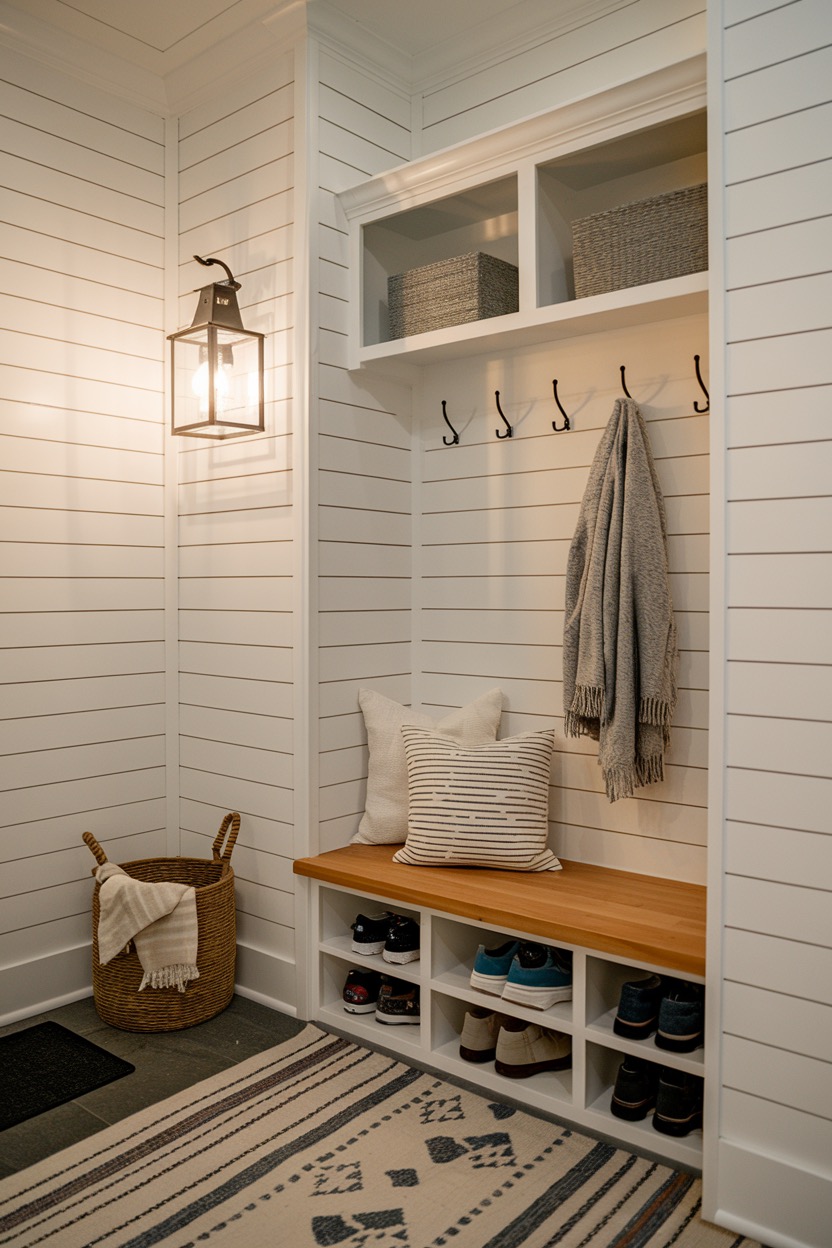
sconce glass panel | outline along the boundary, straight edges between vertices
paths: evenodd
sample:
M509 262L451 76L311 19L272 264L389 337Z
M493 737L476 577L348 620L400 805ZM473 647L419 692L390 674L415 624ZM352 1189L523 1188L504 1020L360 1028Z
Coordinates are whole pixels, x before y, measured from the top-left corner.
M264 431L264 335L254 332L202 324L171 335L173 404L172 409L172 432L217 440Z

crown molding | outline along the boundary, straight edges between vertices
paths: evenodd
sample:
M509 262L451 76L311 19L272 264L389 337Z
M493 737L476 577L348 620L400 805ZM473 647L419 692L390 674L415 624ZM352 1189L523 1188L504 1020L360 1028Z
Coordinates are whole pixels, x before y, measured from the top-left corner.
M414 76L414 58L356 22L350 20L339 10L333 9L323 0L308 0L307 14L309 30L327 50L340 55L342 59L352 61L385 85L409 97Z

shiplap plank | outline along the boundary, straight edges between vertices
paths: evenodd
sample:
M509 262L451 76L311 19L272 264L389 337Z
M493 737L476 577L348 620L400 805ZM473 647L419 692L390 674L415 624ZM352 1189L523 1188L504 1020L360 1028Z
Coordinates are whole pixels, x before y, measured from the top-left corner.
M757 286L826 271L830 267L832 247L828 217L822 217L748 234L740 234L728 239L725 246L726 286L728 290L745 286Z
M832 43L832 13L824 0L798 0L797 3L780 5L768 12L753 15L754 19L726 27L724 38L725 81L768 67L773 61L783 61L801 56L824 44Z
M144 230L126 227L118 222L111 222L60 204L48 203L34 194L4 187L0 192L0 209L4 223L60 239L68 239L75 243L112 256L127 258L135 263L161 270L164 256L162 239ZM161 280L161 273L147 272L146 277L141 269L134 269L138 290L151 295L155 293ZM102 333L106 333L106 326L102 326Z
M290 683L292 678L292 652L287 648L246 644L205 643L180 641L179 656L180 672L191 674L209 673L213 675L235 679L254 680L277 683Z
M227 543L220 545L196 545L180 546L179 565L180 576L185 580L203 577L266 577L274 575L276 567L283 566L281 547L284 543L274 540Z
M411 122L411 100L406 90L400 89L364 70L356 74L355 64L334 54L331 49L322 48L320 59L320 73L322 109L326 109L326 100L333 97L333 93L348 100L356 101L363 107L403 129L408 129Z
M772 996L771 992L750 986L728 983L725 987L723 1010L724 1027L726 1034L752 1040L764 1039L767 1043L791 1052L825 1061L832 1050L832 1006L781 996Z
M747 607L811 609L832 609L832 553L809 552L780 554L743 554L729 555L727 563L727 598L730 606Z
M801 389L789 393L787 406L781 393L732 396L727 421L727 447L734 448L829 440L829 412L832 399L832 385Z
M162 703L142 706L118 707L55 715L36 715L0 721L0 754L9 755L34 751L58 750L63 748L164 734L164 709Z
M179 166L181 175L198 164L233 146L243 138L264 134L273 128L289 121L293 115L293 87L290 82L286 82L235 108L230 108L226 114L210 124L201 126L191 133L189 124L184 127L188 132L180 134L179 151Z
M402 121L398 121L354 98L354 83L353 79L353 94L338 90L324 80L321 84L319 94L319 113L321 118L333 126L331 136L337 138L339 131L346 131L371 143L379 150L379 160L386 160L385 168L407 161L411 153L410 117L408 108L406 119L402 109ZM325 133L322 144L322 150L342 155L340 144L328 148Z
M704 884L707 876L706 850L704 846L667 842L651 836L633 835L610 830L555 822L551 824L550 844L556 854L566 859L592 863L615 869Z
M223 775L216 775L208 771L182 768L180 772L181 794L184 799L198 799L223 808L240 812L243 817L250 814L266 818L274 816L275 810L279 810L283 821L292 822L292 789L274 784Z
M786 729L781 719L752 716L729 716L727 721L726 744L726 760L729 766L806 775L832 777L832 723L790 721Z
M829 323L829 309L832 298L832 272L774 283L766 286L756 286L733 291L727 296L726 313L726 335L730 342L741 333L746 339L759 338L765 339L786 333L798 333L826 328ZM831 177L827 202L832 202L832 179Z
M725 980L750 985L832 1006L832 949L777 937L754 930L745 930L729 924L724 931L723 955Z
M275 499L276 490L270 496L266 505L236 510L201 513L182 513L179 519L179 544L183 551L193 544L203 546L209 543L228 545L251 543L253 535L257 531L264 544L268 544L273 552L272 572L278 574L285 568L287 531L291 522L291 510L288 498ZM291 475L286 473L286 492L291 492Z
M259 750L291 754L293 747L293 726L291 720L277 716L243 712L224 708L198 707L182 704L180 708L180 732L183 737L226 743L237 746L247 746Z
M727 673L727 704L731 713L779 717L785 719L829 721L832 704L832 668L795 661L807 657L795 648L794 640L790 639L788 648L773 661L747 660L735 637L734 645L738 658L729 662ZM748 612L743 621L747 630L754 627L753 618L758 612ZM812 613L822 618L828 630L829 624L827 613Z
M760 342L736 342L731 344L727 353L726 384L730 393L745 393L761 390L784 389L789 390L803 386L822 386L832 383L832 329L826 328L770 338ZM832 263L832 228L830 228L829 259Z
M163 613L159 610L132 610L114 609L105 611L87 611L7 612L3 621L2 648L36 647L81 644L140 642L161 640L164 634Z
M242 575L183 578L180 582L180 607L184 610L220 611L233 607L238 611L267 612L288 612L292 610L292 589L290 577L266 576L253 577Z
M287 685L258 679L250 680L184 672L180 676L180 702L184 705L234 711L246 714L272 715L292 718L292 705L291 688Z
M726 824L725 847L725 868L728 873L800 885L807 879L822 881L832 878L832 836L744 822L730 821ZM795 725L789 725L790 733Z
M832 798L832 782L829 778L728 767L726 774L726 817L814 832L829 832L828 812ZM800 927L799 914L791 915L795 940ZM729 908L726 912L729 922L735 922L732 912ZM830 939L828 917L826 922L826 940ZM827 894L824 911L829 914L829 899Z
M70 670L74 679L160 672L164 669L164 645L162 639L146 642L103 643L91 644L0 649L0 680L20 686L30 682L47 682L60 680Z
M812 218L828 216L832 178L832 159L794 169L790 169L727 187L725 197L726 238L745 235L787 225L797 220L807 221Z
M179 182L181 201L185 203L215 189L220 185L238 183L241 178L259 170L278 159L286 158L293 150L292 122L288 120L270 126L248 137L242 133L233 144L192 164L183 164L180 169Z
M267 773L271 783L287 789L292 786L293 762L291 755L255 747L190 737L180 733L180 766L199 771L207 771L216 776L258 781Z
M294 177L293 159L291 154L271 160L266 166L242 176L229 185L218 185L203 193L196 195L180 204L180 226L183 231L192 231L209 222L241 210L249 203L270 199L274 201L272 226L282 224L289 220L289 202L281 204L282 197L292 189Z
M794 113L811 106L823 99L822 88L832 77L832 47L819 45L799 57L782 60L778 58L752 74L736 77L725 84L723 102L723 124L728 132L747 126L753 126L786 113ZM771 8L779 7L778 3L771 3Z
M828 160L832 157L832 102L823 101L812 106L812 124L808 126L802 111L760 122L734 133L727 133L725 141L725 158L731 182L761 178L784 167L790 167ZM823 99L820 83L816 83L816 97Z
M727 496L729 500L790 498L823 496L829 493L829 483L832 478L832 440L815 443L809 455L801 444L788 444L779 446L741 447L729 451L726 458L727 478Z
M746 1146L752 1153L759 1145L759 1141L771 1133L777 1139L784 1152L796 1165L810 1173L820 1173L832 1151L832 1122L813 1113L774 1103L770 1100L730 1088L723 1088L721 1096L723 1130L726 1137Z
M68 263L59 265L58 271L51 271L41 263L37 271L37 293L40 301L68 313L87 313L91 318L90 324L101 323L101 333L106 339L112 322L123 322L131 325L131 333L136 332L136 352L141 353L150 339L158 343L159 355L162 349L161 341L163 305L161 296L146 296L129 289L107 286L104 273L99 281L90 276L90 256L71 244L62 244L60 248L51 248L54 261L65 255ZM15 248L15 257L0 257L0 281L5 292L18 298L29 298L33 295L31 266L18 256ZM72 341L74 316L66 316L67 325L64 337ZM31 240L29 250L34 265L36 249ZM16 242L29 237L22 232ZM81 332L87 322L81 318ZM119 333L124 333L123 326L119 325Z
M247 645L289 647L292 643L292 615L288 612L248 612L231 609L224 611L180 611L179 640L208 643L237 642L244 641Z
M163 765L165 749L164 735L133 738L129 740L73 746L15 754L0 761L0 791L7 792L42 785L48 786L63 781L156 768Z
M4 691L4 714L10 718L46 715L58 715L71 712L164 703L164 674L161 668L150 672L86 677L66 676L66 663L60 676L53 680L41 678L36 681L9 684Z
M667 9L649 0L635 9L608 14L603 23L583 25L536 44L521 56L514 56L501 64L499 82L495 86L493 66L424 95L423 151L436 150L558 103L605 88L612 81L631 79L633 75L700 52L705 46L704 12L698 0L674 8L674 22L666 25Z
M755 1093L762 1087L772 1090L774 1101L832 1120L832 1093L827 1075L828 1062L768 1046L761 1040L752 1040L726 1035L723 1040L723 1054L722 1075L724 1085L739 1091Z
M0 826L5 828L106 806L113 808L113 819L117 818L117 807L122 803L130 803L164 795L165 775L164 766L65 781L47 785L41 784L11 792L6 795L0 819Z
M731 554L828 553L832 528L832 494L830 498L781 498L727 503L727 549ZM801 607L799 602L790 602L790 607Z

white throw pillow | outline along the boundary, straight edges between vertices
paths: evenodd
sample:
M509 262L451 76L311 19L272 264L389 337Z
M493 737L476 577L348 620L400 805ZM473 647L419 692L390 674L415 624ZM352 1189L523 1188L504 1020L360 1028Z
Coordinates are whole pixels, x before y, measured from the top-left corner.
M527 872L558 870L561 865L548 846L548 800L554 733L552 729L532 732L472 748L439 733L421 727L405 726L402 730L407 761L409 784L409 812L406 844L394 856L394 861L411 865L485 867Z
M464 707L451 711L437 722L426 714L414 711L372 690L359 690L359 701L364 717L368 740L369 760L365 811L352 842L367 844L391 844L404 842L407 834L408 778L402 727L406 724L440 730L448 736L467 745L478 745L495 739L501 719L503 695L496 687Z

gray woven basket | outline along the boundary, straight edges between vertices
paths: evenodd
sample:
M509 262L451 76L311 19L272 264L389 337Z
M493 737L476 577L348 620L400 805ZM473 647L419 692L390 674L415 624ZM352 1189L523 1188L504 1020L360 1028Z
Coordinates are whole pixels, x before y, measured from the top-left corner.
M388 278L388 295L390 338L395 339L518 311L518 270L516 266L485 253L474 252L465 255L429 264Z
M707 184L700 184L628 204L574 221L572 226L575 297L580 298L702 271L708 268L707 220Z

